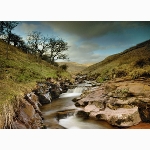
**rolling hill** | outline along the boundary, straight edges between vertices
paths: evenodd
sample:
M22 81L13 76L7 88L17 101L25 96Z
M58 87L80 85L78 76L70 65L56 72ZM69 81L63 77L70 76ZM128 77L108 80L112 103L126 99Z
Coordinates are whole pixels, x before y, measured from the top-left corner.
M141 77L150 77L150 40L147 40L132 47L123 51L123 52L116 54L110 56L106 58L102 61L88 67L81 72L83 74L87 74L88 76L89 77L94 78L99 82L101 82L105 80L106 79L110 79L118 77L127 77L133 79L135 79Z
M6 57L6 51L7 45L4 41L0 41L0 104L6 101L11 101L16 97L14 96L24 95L27 91L32 89L36 87L36 82L44 80L50 77L55 79L58 78L66 79L71 79L71 74L65 71L64 71L58 67L53 66L48 63L45 61L37 59L36 57L30 54L25 54L22 50L10 45L8 51L8 60Z
M74 62L58 62L59 66L66 64L68 66L67 71L71 73L72 74L76 74L80 72L92 64L81 64Z

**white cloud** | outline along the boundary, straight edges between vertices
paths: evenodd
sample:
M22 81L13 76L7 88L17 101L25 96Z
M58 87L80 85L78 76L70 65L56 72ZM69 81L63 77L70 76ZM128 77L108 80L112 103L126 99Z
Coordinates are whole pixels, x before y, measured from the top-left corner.
M20 27L20 31L21 30L26 34L30 32L35 31L38 27L38 25L33 24L31 24L27 23L29 24L25 23L21 23Z
M81 63L87 63L91 62L95 63L100 61L104 59L105 56L103 56L99 54L96 54L93 52L99 48L99 45L94 43L83 42L82 44L78 45L73 44L69 49L67 53L68 53L70 61Z
M71 62L84 63L92 63L90 62L94 63L99 62L105 58L106 56L94 53L96 52L94 51L102 50L102 51L106 48L102 46L101 47L98 43L94 43L91 41L90 40L82 41L79 36L73 35L72 34L64 35L62 32L62 37L65 37L65 40L68 44L69 48L67 52L66 52L68 55L69 59ZM62 60L57 60L60 61L64 61Z
M15 31L16 34L21 35L22 38L24 38L22 39L26 41L26 38L28 34L29 33L33 31L37 31L35 30L39 31L38 27L39 29L39 25L34 24L31 22L32 23L28 22L29 23L24 22L20 22L18 26L16 27L14 31Z

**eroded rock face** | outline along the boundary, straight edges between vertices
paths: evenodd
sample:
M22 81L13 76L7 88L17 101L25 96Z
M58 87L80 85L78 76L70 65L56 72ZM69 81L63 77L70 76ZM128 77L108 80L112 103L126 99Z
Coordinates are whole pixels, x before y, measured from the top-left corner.
M65 89L61 89L60 84L61 83L54 83L54 81L52 80L48 80L48 81L37 83L37 88L30 93L26 94L24 98L19 98L18 103L14 108L14 114L13 118L10 119L14 121L11 121L9 126L7 127L8 129L10 125L10 128L17 129L36 129L45 128L45 126L43 123L43 117L39 107L45 104L47 104L51 102L53 100L59 97L63 90L66 90L66 86L65 87ZM0 121L0 126L3 126L4 123L1 123ZM63 82L62 81L63 85L64 85L67 85ZM70 81L66 81L67 83ZM5 121L6 120L2 121L5 122Z
M51 94L49 90L51 86L49 84L43 83L38 83L37 85L37 89L32 91L34 91L34 92L38 97L39 102L43 105L43 104L47 104L51 102L52 98Z
M109 91L113 91L111 97L113 98L115 97L115 102L114 104L120 106L126 105L133 106L133 105L138 107L138 111L140 115L141 120L144 122L150 122L150 87L150 80L148 79L136 79L138 80L126 81L127 80L117 81L118 82L114 81L108 82L107 85L106 85L109 90ZM126 96L120 96L122 97L116 96L116 97L113 95L115 92L116 91L120 91L120 94L126 94ZM112 89L111 87L115 87L113 86L117 87Z
M146 122L150 123L150 98L140 98L137 100L139 100L137 104L139 109L140 116L143 122Z
M37 115L35 111L35 110L32 105L31 105L26 101L22 101L20 105L19 115L18 116L18 120L21 120L26 126L28 128L32 129L33 128L33 124L37 124L37 122L35 122L41 118L37 117ZM40 124L36 125L38 129L38 125ZM35 119L38 118L37 120Z
M51 102L52 98L50 92L49 92L42 94L42 93L38 95L39 102L43 105L44 104L49 104Z
M19 120L15 120L12 125L13 129L27 129L26 125L20 121Z
M42 128L43 123L43 119L42 114L39 108L40 102L39 104L38 97L32 92L28 94L25 97L26 99L21 98L19 101L19 105L15 112L14 120L12 124L13 128L16 129L38 129Z
M89 117L89 113L86 112L82 110L78 110L80 111L77 111L76 116L84 119L88 119Z
M134 107L129 109L122 108L116 109L118 110L113 110L109 108L107 108L103 111L100 111L96 113L93 112L90 114L100 120L105 120L111 124L112 125L122 127L126 127L135 125L139 123L140 121L141 123L141 119L138 111L138 107Z
M104 120L108 122L112 125L122 127L127 127L139 124L141 121L144 122L150 122L150 80L148 79L137 80L115 79L116 80L109 81L106 83L101 85L100 87L92 88L91 91L87 92L87 94L83 93L79 99L76 98L74 101L76 106L78 107L82 107L85 112L89 113L89 117L91 117L95 119Z
M68 80L64 82L62 81L53 83L55 82L51 79L52 80L49 80L45 82L43 82L37 83L37 89L35 90L33 90L36 95L38 96L39 100L39 101L42 105L47 104L52 102L52 100L59 98L60 94L64 93L62 92L67 92L69 84L72 84L68 81L70 80Z
M10 118L8 113L6 116L0 116L0 128L4 128L23 129L35 129L44 128L43 121L44 118L43 117L39 107L45 104L47 104L51 102L53 100L59 97L62 92L67 91L67 85L71 84L71 82L69 80L65 81L57 82L52 79L50 79L44 82L37 83L37 88L32 91L32 92L25 95L25 97L17 98L16 103L14 106L10 105L13 107L12 110L11 116ZM4 111L7 113L7 110ZM7 118L9 117L9 120ZM8 122L10 123L5 123Z
M51 88L49 89L52 99L60 98L59 97L61 93L61 90L59 89L61 89L59 85L57 84L51 84Z
M58 120L66 118L69 116L72 116L74 114L75 110L73 109L69 110L67 110L59 111L57 112L56 116Z

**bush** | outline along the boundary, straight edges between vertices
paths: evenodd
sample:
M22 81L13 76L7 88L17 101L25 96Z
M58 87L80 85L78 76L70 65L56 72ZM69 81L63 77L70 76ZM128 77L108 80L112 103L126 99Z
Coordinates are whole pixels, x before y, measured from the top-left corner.
M124 70L117 70L116 73L116 77L120 77L118 78L123 77L127 75L127 72Z
M104 79L102 77L98 77L96 80L96 82L100 83L104 82Z
M146 61L143 59L141 59L135 62L135 67L138 67L143 68L144 65L146 65Z
M132 78L132 79L136 79L140 77L150 77L150 70L145 70L147 69L139 68L141 69L137 69L131 72L130 75Z
M66 71L68 67L68 65L64 64L62 65L59 66L59 67L64 70Z
M54 62L53 65L57 67L60 65L56 62Z

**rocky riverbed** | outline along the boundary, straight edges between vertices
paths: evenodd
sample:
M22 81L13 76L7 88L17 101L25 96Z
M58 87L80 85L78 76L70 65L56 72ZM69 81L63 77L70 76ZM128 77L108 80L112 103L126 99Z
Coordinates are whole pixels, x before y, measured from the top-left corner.
M85 119L91 119L108 122L111 125L118 128L135 129L150 129L150 78L140 78L135 80L131 80L126 78L117 78L106 82L95 85L95 84L89 89L83 92L80 97L77 97L72 100L77 108L80 108L76 115ZM7 113L7 118L4 119L5 125L0 122L1 128L24 129L41 129L46 128L43 122L44 118L40 109L41 106L51 103L63 93L67 91L68 87L71 83L69 81L59 82L54 82L51 80L44 81L46 82L37 83L37 88L28 93L23 97L17 97L14 105L12 109L9 108L9 112L11 109L11 115ZM57 128L63 128L58 123L59 120L67 115L74 112L74 110L68 110L64 111L59 111L53 116L58 118L58 122L56 119L53 125Z
M108 122L109 124L122 128L150 128L150 79L148 78L140 78L136 80L132 80L125 78L117 78L115 79L104 83L97 87L91 88L91 90L87 91L86 91L79 97L73 100L75 102L75 106L78 107L83 108L83 115L84 113L87 118L87 115L91 118L98 120L104 120Z
M13 104L8 104L4 105L4 109L3 113L0 117L0 128L9 129L40 129L45 128L45 125L43 123L43 119L44 119L41 111L40 108L43 105L51 103L54 100L59 97L62 92L66 92L68 89L68 85L72 83L68 80L64 81L61 81L63 80L57 81L53 79L49 78L44 82L37 83L37 87L30 92L25 94L26 95L22 96L15 97L15 102L14 100Z

